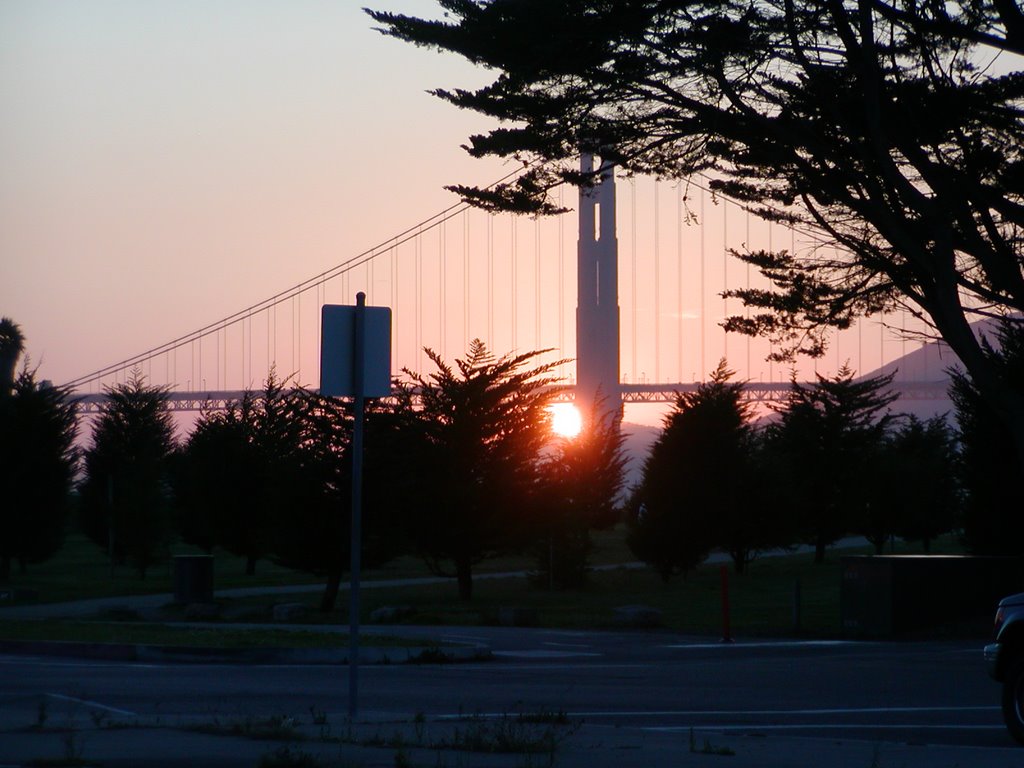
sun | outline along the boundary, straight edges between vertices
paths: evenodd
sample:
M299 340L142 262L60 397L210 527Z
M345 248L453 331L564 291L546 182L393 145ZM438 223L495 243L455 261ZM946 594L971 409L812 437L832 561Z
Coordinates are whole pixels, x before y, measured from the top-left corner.
M576 437L582 429L582 420L579 410L571 403L557 403L550 406L548 410L551 416L552 429L557 435L568 438Z

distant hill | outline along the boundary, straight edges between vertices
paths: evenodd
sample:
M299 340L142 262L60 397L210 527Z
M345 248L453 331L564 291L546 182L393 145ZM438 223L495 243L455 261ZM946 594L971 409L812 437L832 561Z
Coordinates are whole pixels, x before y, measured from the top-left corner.
M949 369L962 369L958 358L944 341L932 341L890 362L878 369L865 373L865 378L895 373L893 388L898 390L901 382L947 382L947 392L950 379ZM626 435L625 448L629 461L626 471L627 488L640 482L644 461L660 432L660 427L628 422L623 422L622 429ZM943 415L954 425L955 408L947 393L946 398L931 400L917 400L899 399L892 406L892 412L912 414L922 419ZM983 320L971 326L977 336L985 335L992 342L996 341L996 320Z
M900 382L946 382L948 387L951 369L962 369L959 359L945 342L936 339L866 375L870 376L887 375L895 372L894 388L899 389ZM954 407L948 396L940 400L898 400L893 406L893 411L913 414L921 418L930 418L937 415L944 415L953 419ZM977 337L984 336L994 344L997 339L997 321L987 319L972 324L972 329Z

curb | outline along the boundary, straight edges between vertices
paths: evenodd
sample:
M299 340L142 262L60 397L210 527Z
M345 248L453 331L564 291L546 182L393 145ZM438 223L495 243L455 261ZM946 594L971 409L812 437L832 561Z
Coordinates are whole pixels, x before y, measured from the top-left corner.
M349 652L347 648L221 648L210 647L79 642L69 641L26 641L0 640L0 653L127 662L272 664L323 665L348 665ZM360 648L359 661L364 664L438 664L490 660L492 656L490 647L483 645L465 645L467 646L375 647Z

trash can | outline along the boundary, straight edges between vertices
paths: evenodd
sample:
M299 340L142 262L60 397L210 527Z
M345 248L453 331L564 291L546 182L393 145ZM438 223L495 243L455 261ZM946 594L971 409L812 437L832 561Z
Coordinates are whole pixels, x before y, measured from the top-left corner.
M174 557L174 601L179 604L202 603L209 603L213 601L213 555L179 555Z

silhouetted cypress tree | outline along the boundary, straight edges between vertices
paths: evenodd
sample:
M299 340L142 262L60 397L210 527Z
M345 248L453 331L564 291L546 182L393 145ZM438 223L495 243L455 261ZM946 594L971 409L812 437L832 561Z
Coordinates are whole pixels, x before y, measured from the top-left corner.
M426 376L406 370L405 395L406 436L416 451L403 470L417 495L405 512L407 528L420 553L435 573L456 576L461 599L472 598L472 567L486 557L527 546L535 532L530 511L539 491L541 451L550 441L550 418L546 410L553 397L551 372L559 362L527 368L542 351L495 357L480 340L472 341L467 357L449 365L431 350L425 351L438 370Z
M36 380L36 371L26 368L14 379L12 391L0 396L0 532L0 582L10 578L12 560L18 560L22 566L47 559L55 553L63 543L77 453L74 445L77 429L75 405L68 390Z
M815 563L823 562L826 548L845 534L853 531L871 536L870 511L872 475L876 469L887 427L893 417L884 411L899 395L884 391L892 382L892 375L855 380L853 371L845 365L832 379L818 375L816 384L805 386L793 379L786 401L778 409L781 419L768 427L767 450L773 453L802 539L815 546Z
M961 445L961 475L965 493L963 531L965 543L970 551L977 554L1015 555L1024 553L1024 484L1016 457L1012 428L988 400L968 374L955 372L950 393L955 405ZM998 331L997 344L984 343L985 352L1006 387L1024 393L1024 326L1017 320L1003 322Z
M591 545L590 530L610 527L618 521L617 501L624 482L623 472L626 460L623 451L623 437L619 428L619 414L606 411L603 399L598 398L589 414L582 414L583 428L577 436L556 438L552 457L544 462L542 470L542 490L538 497L534 513L539 538L535 552L538 569L535 580L540 585L561 588L578 586L586 580Z
M696 392L678 394L674 409L665 418L664 427L644 465L643 478L633 500L634 512L627 541L637 557L652 566L667 581L674 573L685 573L700 564L713 549L720 546L734 555L737 570L741 571L760 543L753 534L755 513L753 448L750 409L742 397L742 384L729 382L733 375L723 359L708 381L700 385Z
M97 545L109 552L116 564L130 564L144 578L149 567L167 558L171 530L171 491L168 473L168 460L175 448L173 423L167 404L167 391L163 388L147 386L140 372L134 370L127 382L107 389L108 399L93 427L92 442L85 454L85 476L80 486L80 509L82 529Z

